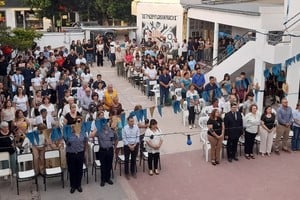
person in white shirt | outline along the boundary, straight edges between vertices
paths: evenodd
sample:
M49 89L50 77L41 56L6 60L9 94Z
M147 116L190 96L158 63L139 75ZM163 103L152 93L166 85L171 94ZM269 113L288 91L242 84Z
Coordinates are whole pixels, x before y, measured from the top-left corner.
M47 110L44 108L40 111L40 115L35 118L35 124L37 125L41 124L45 124L48 129L50 129L54 126L52 125L55 125L55 121L53 117L52 116L48 114Z
M182 57L184 57L185 61L187 59L188 47L188 45L186 39L184 39L182 44L181 45L181 51L182 55L181 53Z
M85 67L84 71L85 72L81 73L81 78L82 82L90 83L89 82L91 81L92 77L91 73L90 75L90 71L89 67Z
M50 77L47 78L46 81L48 85L51 95L50 101L51 103L56 104L56 99L57 101L56 96L57 96L56 93L56 89L58 81L55 76L55 72L53 71L52 70Z
M42 81L43 81L40 75L40 71L38 70L36 70L35 75L36 76L32 79L31 80L32 85L34 93L34 95L36 91L41 90L42 86Z
M79 105L73 103L75 102L75 101L74 97L70 96L67 101L68 101L68 104L67 104L63 107L62 116L64 116L68 113L69 113L71 109L70 110L70 106L74 104L74 105L76 105L76 112L81 112L81 109L77 106Z
M255 159L253 152L253 148L255 140L255 138L258 132L258 130L261 120L259 112L257 110L257 105L253 104L249 107L249 113L244 117L243 121L243 125L245 128L245 155L246 159L251 159L249 158Z
M172 46L172 55L173 59L177 59L176 58L178 55L178 50L180 46L179 43L178 44L176 37L173 41Z
M87 62L85 58L84 59L83 54L79 54L79 56L76 60L75 63L77 64L75 65L79 67L81 64L86 64Z
M113 67L115 66L116 54L115 56L116 50L116 45L115 41L111 40L113 39L111 38L108 39L109 43L109 53L110 53L109 57L112 64L112 68Z
M159 176L158 163L160 159L160 149L163 142L162 132L161 131L158 127L157 125L157 121L155 119L151 119L150 121L149 128L146 129L144 139L146 151L148 152L148 161L149 175L152 176L153 174L153 163L154 165L154 173Z
M50 103L50 98L48 96L44 96L42 100L42 104L40 105L38 109L40 113L43 109L47 109L46 110L49 116L55 116L55 110L54 105Z

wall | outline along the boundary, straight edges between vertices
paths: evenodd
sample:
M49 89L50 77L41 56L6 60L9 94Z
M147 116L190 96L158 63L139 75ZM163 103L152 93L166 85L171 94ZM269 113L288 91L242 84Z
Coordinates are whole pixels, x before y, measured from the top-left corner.
M167 38L167 43L168 41L170 45L175 36L179 42L182 41L183 17L183 13L184 11L180 3L176 3L174 0L175 3L148 3L149 1L145 2L139 2L137 5L137 28L138 26L137 35L137 39L139 43L143 37L151 37L158 38L159 36L163 36Z
M82 40L84 37L84 32L76 32L62 33L52 32L50 33L43 33L43 37L40 40L36 41L38 46L39 46L42 48L45 46L51 45L52 48L56 48L59 47L64 46L69 49L69 47L71 43L72 40Z

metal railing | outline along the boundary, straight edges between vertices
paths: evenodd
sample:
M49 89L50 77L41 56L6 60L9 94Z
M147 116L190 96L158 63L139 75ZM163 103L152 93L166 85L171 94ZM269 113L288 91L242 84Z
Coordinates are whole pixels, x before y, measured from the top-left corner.
M229 55L225 46L225 49L220 52L219 52L217 57L213 58L212 62L215 63L210 67L212 68L221 63L229 57L235 52L243 46L249 41L254 41L256 38L257 37L253 35L253 31L248 31L242 35L236 40L232 43L233 49L230 53ZM236 48L237 47L239 48ZM218 62L215 62L216 61Z

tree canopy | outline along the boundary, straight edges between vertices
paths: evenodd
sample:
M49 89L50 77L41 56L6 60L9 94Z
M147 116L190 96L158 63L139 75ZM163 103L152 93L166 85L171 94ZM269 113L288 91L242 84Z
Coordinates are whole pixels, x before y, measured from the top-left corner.
M123 1L115 0L24 0L26 4L32 8L39 10L39 15L51 19L55 16L59 16L60 12L67 12L78 11L82 17L83 20L98 20L103 22L108 19L115 19L128 21L132 21L131 10L131 0L121 0Z
M29 49L31 49L34 44L34 40L42 37L42 34L36 32L35 30L31 29L23 29L17 28L12 30L9 28L5 27L1 27L0 30L0 37L1 45L3 46L7 46L5 45L12 47L12 48L17 50L22 51Z

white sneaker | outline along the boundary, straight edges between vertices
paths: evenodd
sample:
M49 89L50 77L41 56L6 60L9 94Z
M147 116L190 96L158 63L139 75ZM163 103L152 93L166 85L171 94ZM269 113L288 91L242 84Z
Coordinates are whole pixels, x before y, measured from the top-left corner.
M189 125L189 128L192 129L192 125Z
M196 125L194 123L193 128L196 128Z

